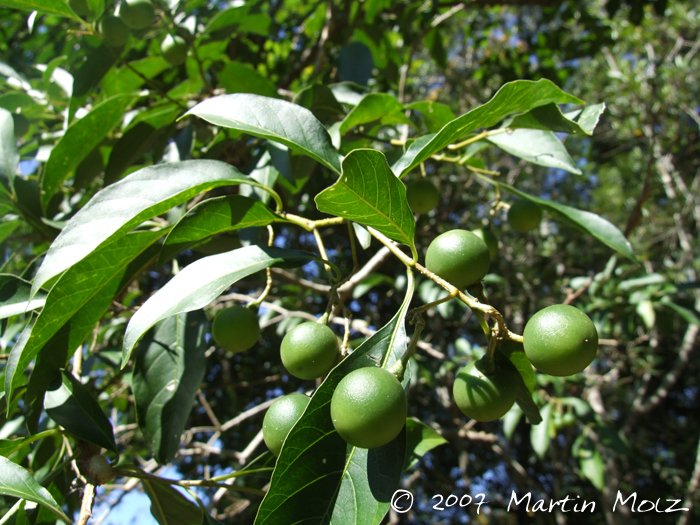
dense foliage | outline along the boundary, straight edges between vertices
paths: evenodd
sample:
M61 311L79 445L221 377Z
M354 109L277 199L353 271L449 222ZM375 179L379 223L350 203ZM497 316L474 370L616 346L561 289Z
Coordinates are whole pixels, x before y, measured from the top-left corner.
M144 494L157 523L558 523L694 523L700 516L699 382L700 160L700 13L693 2L633 0L599 2L392 2L204 1L0 0L0 239L4 261L0 275L0 522L13 524L70 522L121 523L132 519L135 494ZM600 340L596 357L556 378L533 370L520 336L535 313L555 304L573 305L592 320ZM355 371L380 366L395 408L364 406L343 380ZM279 354L285 335L318 320L331 326L339 341L306 331L289 352L305 366L321 345L328 361L307 376L286 369ZM457 253L442 253L426 264L427 249L440 234L457 231L477 248L480 269L472 280ZM272 422L264 441L263 418L275 399L296 392L311 395ZM644 499L663 511L676 499L681 512L634 512ZM407 499L390 504L399 488L413 493L413 509L403 514ZM582 501L595 503L594 511L571 512ZM365 378L356 391L369 393L376 381ZM466 292L450 285L463 276Z

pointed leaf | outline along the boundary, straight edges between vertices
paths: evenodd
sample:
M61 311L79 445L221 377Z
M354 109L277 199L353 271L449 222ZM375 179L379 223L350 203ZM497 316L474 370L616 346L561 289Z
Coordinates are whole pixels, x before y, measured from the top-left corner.
M551 103L563 104L567 103L582 104L581 100L564 92L549 80L543 79L535 82L523 80L507 83L498 91L490 101L459 117L443 127L438 133L428 139L414 142L393 168L396 174L401 177L408 171L462 136L476 129L493 126L510 114L528 111L536 107Z
M149 447L158 463L164 464L170 461L178 451L181 436L195 400L196 394L206 370L205 352L207 345L204 337L210 324L203 312L199 311L173 316L161 322L142 339L136 352L132 384L139 426Z
M600 116L605 109L605 103L587 106L583 109L564 115L556 104L549 104L535 108L526 113L517 115L503 125L511 129L525 128L584 135L591 135L599 120Z
M117 449L111 423L87 388L80 383L72 374L61 372L50 386L45 396L44 405L47 413L52 420L63 427L69 432L78 438L100 446L116 453Z
M605 488L605 467L601 456L594 442L590 439L586 439L581 447L579 454L580 467L582 476L586 477L600 492Z
M394 240L409 246L415 252L414 241L415 220L406 199L406 190L404 185L392 172L383 153L375 150L360 149L352 151L342 162L342 174L335 184L318 194L315 199L319 211L331 214L372 227Z
M277 220L282 220L277 216L259 200L239 195L228 195L203 201L195 206L178 222L165 239L159 259L159 266L185 249L209 237L228 231L257 226L266 226Z
M0 185L8 194L13 194L14 180L18 167L20 158L16 145L16 139L14 133L14 121L11 113L5 109L0 108Z
M136 343L154 324L170 316L198 309L207 305L238 280L276 264L301 265L315 258L312 253L251 245L228 252L199 259L186 267L177 274L164 286L145 302L131 319L127 327L122 350L122 368L127 364Z
M418 420L412 418L408 418L406 424L406 454L404 460L404 465L402 470L407 470L414 466L427 452L438 446L448 443L449 442L434 429Z
M63 181L67 179L89 153L109 134L112 129L122 122L126 109L133 101L133 95L118 95L104 101L97 105L86 115L82 118L73 122L68 128L63 136L52 150L46 165L42 182L42 204L45 210L48 203Z
M202 512L198 506L183 496L179 491L168 485L143 479L142 483L145 492L151 502L151 513L159 525L197 525L202 523Z
M62 0L0 0L0 6L8 7L14 9L29 11L34 11L71 18L79 20L77 16L68 6L68 4Z
M388 94L382 93L375 93L364 96L359 104L353 108L341 123L339 131L343 135L352 128L358 125L379 120L384 124L397 123L403 123L413 126L413 123L403 114L404 108L402 104L394 97Z
M250 179L228 164L212 160L192 160L177 163L163 164L142 169L100 191L77 213L72 217L52 244L35 278L32 293L47 281L81 260L114 235L122 235L144 221L158 215L204 191L220 186L244 183L252 184Z
M0 457L0 494L23 499L45 506L52 511L66 523L69 524L74 523L63 512L50 493L35 480L28 471L4 457Z
M532 426L530 436L533 449L539 458L543 458L549 446L551 439L550 429L551 411L552 407L548 402L540 411L542 420L542 424Z
M76 63L77 70L73 71L74 80L73 89L73 97L81 97L87 94L100 83L105 76L117 62L124 47L115 49L103 44L95 48L88 48L87 55L85 61Z
M519 405L516 403L506 414L503 418L503 431L506 439L510 440L521 418L522 418L523 412Z
M534 202L557 218L562 218L565 222L575 225L609 247L636 262L636 257L629 242L618 228L605 219L593 213L581 210L552 201L530 195L520 191L509 185L484 176L478 175L484 180L496 186L522 198Z
M155 253L147 253L147 248L166 232L162 230L154 232L136 232L117 239L94 252L63 275L50 291L46 299L46 303L25 345L14 345L7 363L5 378L5 391L9 398L22 379L24 372L31 361L50 339L66 324L70 323L68 347L71 352L81 343L111 304L115 295L134 278L144 265ZM139 255L146 252L145 262Z
M404 321L413 293L413 285L410 284L402 306L392 320L369 338L332 370L314 394L301 418L287 436L272 476L270 487L258 511L255 523L261 525L287 525L291 523L326 523L344 519L345 515L353 516L351 523L367 523L378 524L389 508L390 495L399 487L401 465L405 457L405 433L383 447L367 451L350 446L335 431L330 414L330 402L336 386L345 375L358 368L377 365L391 366L391 355L402 355L406 348ZM386 471L379 471L378 465L383 465Z
M340 173L340 156L333 146L327 131L309 110L286 101L248 94L231 94L211 98L199 103L186 114L194 114L213 124L243 131L255 136L282 143L295 151L306 154L337 173Z
M566 149L553 132L534 129L516 129L516 130L490 136L486 139L506 152L535 164L547 167L562 169L570 173L583 174L568 153Z
M0 319L3 319L43 307L46 299L46 294L42 292L36 295L33 300L29 300L31 288L31 283L13 275L9 274L0 274Z

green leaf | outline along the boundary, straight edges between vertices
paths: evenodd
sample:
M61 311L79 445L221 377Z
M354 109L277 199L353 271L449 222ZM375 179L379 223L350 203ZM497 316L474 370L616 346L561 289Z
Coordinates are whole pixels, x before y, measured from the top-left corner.
M277 264L301 265L315 258L312 253L251 245L228 252L199 259L183 269L143 304L130 320L124 338L122 353L122 368L127 364L136 343L154 324L171 316L201 308L207 305L237 281L247 276Z
M411 468L429 451L438 446L448 443L449 442L435 430L424 423L416 419L408 418L406 424L406 453L402 470L407 470Z
M598 123L599 119L605 108L605 103L587 106L583 109L564 115L556 104L549 104L535 108L525 113L513 117L510 121L506 122L503 126L512 129L524 128L583 135L591 135Z
M141 482L147 495L151 502L151 513L159 525L193 525L202 523L202 512L197 505L186 498L178 491L171 486L149 480L143 479Z
M52 150L46 165L42 182L42 204L45 210L48 203L60 185L77 167L84 158L109 134L112 129L121 123L126 109L132 102L134 98L132 95L117 95L95 106L87 115L71 124L63 136Z
M46 296L43 292L35 296L33 300L29 299L31 287L31 283L13 275L7 274L0 274L0 319L3 319L43 307L45 302Z
M35 278L32 293L49 280L81 260L114 235L122 235L144 221L160 214L200 193L221 186L253 182L227 163L210 160L191 160L175 163L163 164L142 169L100 191L77 213L72 217L52 244Z
M295 97L293 101L294 103L310 110L316 118L322 121L327 121L338 115L343 115L345 112L342 106L336 99L331 90L327 86L320 84L314 84L301 90Z
M394 174L389 166L383 153L368 149L353 150L342 162L342 174L335 184L318 194L315 199L319 211L357 222L374 228L394 240L409 246L415 252L414 240L415 220L406 200L406 190L404 185Z
M132 383L139 424L146 442L159 464L168 463L177 453L186 422L194 403L197 391L206 371L205 351L207 346L204 336L210 325L202 310L170 317L156 325L141 341L136 351Z
M386 284L392 286L395 284L395 280L387 275L376 273L370 274L356 285L352 292L353 299L358 299L376 286Z
M195 206L184 216L180 220L170 232L164 242L158 264L160 265L185 249L212 236L225 232L249 227L266 226L279 219L270 209L261 202L252 198L239 195L229 195L203 201Z
M96 400L85 386L71 374L61 372L59 376L53 381L45 395L44 406L49 417L59 425L78 438L90 442L117 453L117 449L111 424Z
M548 448L551 441L550 425L551 421L551 414L552 406L548 403L539 411L544 424L533 425L531 428L530 438L533 449L539 458L543 458Z
M161 131L145 122L140 122L132 127L121 136L114 145L110 154L108 163L104 171L104 185L107 186L119 180L124 172L133 164L144 155Z
M46 13L79 20L79 19L68 6L68 4L62 0L0 0L0 6L8 7L14 9L29 11L37 11L41 13Z
M693 325L700 326L700 319L698 316L696 311L685 308L675 303L668 298L668 296L664 296L659 303L675 311L688 323Z
M535 82L523 80L507 83L498 91L490 101L459 117L443 127L438 133L424 140L416 140L393 167L396 175L401 176L433 155L464 135L478 128L483 128L493 126L510 114L527 111L540 106L551 103L563 104L567 103L582 104L581 100L564 92L549 80L543 79Z
M63 512L49 492L43 487L23 468L4 457L0 457L0 494L23 499L42 505L54 512L61 520L68 524L74 523Z
M375 333L333 369L313 395L305 412L287 436L272 476L270 487L259 508L255 523L261 525L287 525L291 523L313 523L344 522L344 516L352 516L348 523L367 523L378 524L388 510L390 497L399 485L401 467L404 463L406 438L403 432L397 439L381 448L367 450L357 449L344 441L334 429L330 415L330 402L336 386L345 375L358 368L378 365L391 366L390 356L404 354L407 345L404 321L413 293L412 283L401 308L390 322Z
M254 170L249 173L249 177L259 183L262 187L269 188L274 188L278 177L280 173L273 164L268 150L266 150L260 158ZM270 198L270 192L264 190L260 187L256 187L244 184L239 189L239 195L255 198L265 204L267 204ZM268 143L268 145L275 143Z
M112 67L116 64L123 49L119 48L114 49L102 44L95 48L88 48L85 61L76 63L77 70L71 71L74 77L73 92L73 97L83 97L93 90L102 80Z
M70 335L68 345L70 351L74 350L92 330L95 324L109 307L115 295L129 283L155 253L146 250L167 231L162 230L154 232L147 231L132 233L116 239L96 251L66 272L53 287L46 298L46 303L33 328L26 344L22 345L17 344L13 347L8 360L5 377L5 391L9 398L22 379L24 371L31 361L44 346L65 324L70 323Z
M480 175L483 180L522 198L534 202L557 218L561 218L567 223L572 223L604 244L635 262L637 261L631 245L618 228L608 221L596 214L578 209L524 193L505 183Z
M519 405L516 403L506 414L503 418L503 428L504 436L509 440L511 439L518 424L521 418L522 418L523 412Z
M137 90L149 79L153 78L172 67L162 56L152 56L137 60L129 60L129 67L116 68L112 68L105 76L101 86L105 97L109 97L124 93L131 93Z
M246 132L252 135L281 143L293 150L308 155L335 172L340 174L340 156L333 146L327 131L309 110L286 101L247 94L233 94L213 97L199 103L186 114L196 115L213 124Z
M451 109L446 105L431 101L419 101L407 105L405 109L409 109L420 112L427 127L430 133L436 133L447 124L455 119L455 116Z
M0 184L8 194L13 194L14 180L19 164L20 157L16 145L16 139L14 133L14 121L11 113L0 107Z
M262 75L249 64L235 61L227 61L222 70L216 72L216 76L227 93L249 93L266 97L277 98L277 90L274 84L267 78Z
M528 389L529 392L532 393L536 384L536 376L531 363L525 354L524 350L512 352L508 357L518 371Z
M403 113L404 109L403 105L394 97L388 94L382 93L373 93L365 96L350 112L341 123L339 131L343 135L352 128L358 125L379 120L383 125L395 123L413 124Z
M580 466L582 477L586 478L601 492L605 487L605 467L601 456L594 442L589 439L584 439L583 443L578 451Z
M529 129L518 129L509 132L492 135L486 139L508 153L538 165L561 169L574 174L582 174L582 172L576 165L564 146L553 132Z

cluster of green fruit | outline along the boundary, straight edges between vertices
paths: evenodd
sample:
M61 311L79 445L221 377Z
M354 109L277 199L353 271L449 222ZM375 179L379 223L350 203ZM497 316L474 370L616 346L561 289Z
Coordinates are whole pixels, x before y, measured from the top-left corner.
M105 44L113 48L120 48L126 44L131 30L140 33L153 26L156 18L154 7L150 0L122 0L116 14L108 14L102 17L98 24L98 30ZM165 60L172 65L180 65L185 62L188 52L187 42L180 36L167 34L161 43L161 51ZM87 0L69 0L69 5L74 12L82 17L88 17L91 13Z

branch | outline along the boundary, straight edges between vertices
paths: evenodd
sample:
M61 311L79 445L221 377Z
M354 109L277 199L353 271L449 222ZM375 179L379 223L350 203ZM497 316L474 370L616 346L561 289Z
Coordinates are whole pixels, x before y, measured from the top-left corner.
M688 525L695 499L697 499L698 491L700 488L700 442L699 440L697 451L695 464L693 473L691 477L683 504L683 508L688 510L680 515L677 525Z

